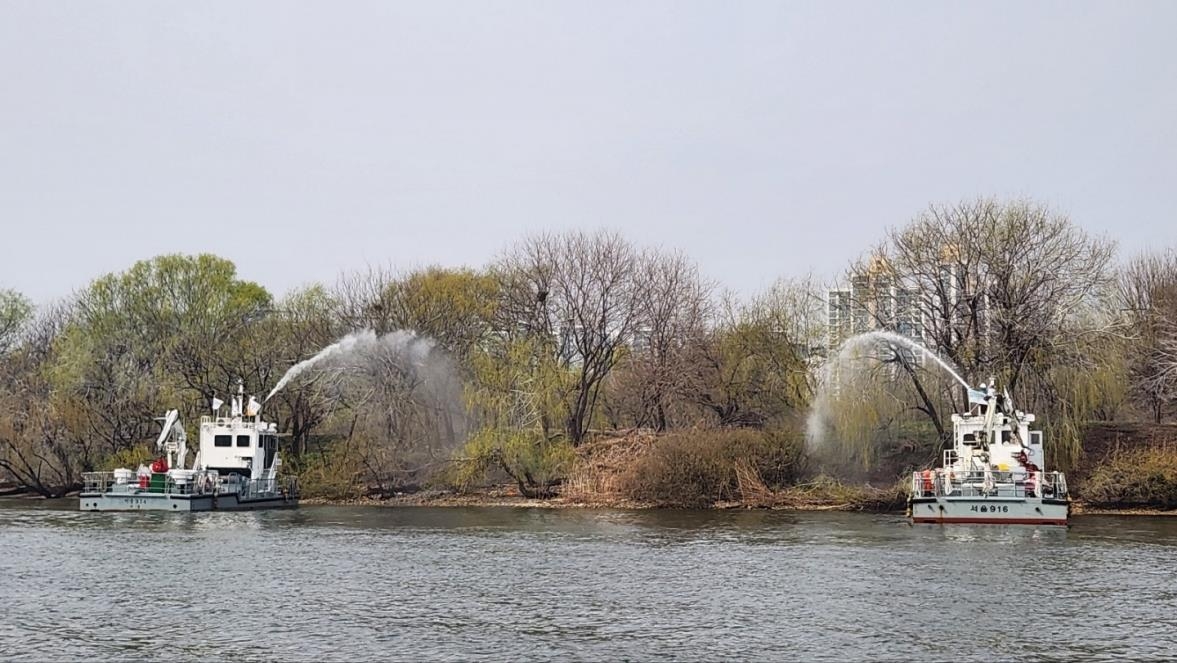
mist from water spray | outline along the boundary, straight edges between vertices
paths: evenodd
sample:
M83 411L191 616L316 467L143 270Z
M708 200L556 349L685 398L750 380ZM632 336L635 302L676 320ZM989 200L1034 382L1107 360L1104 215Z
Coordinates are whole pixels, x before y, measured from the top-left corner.
M895 333L886 331L872 331L849 338L845 341L837 354L826 362L821 372L814 400L807 421L807 439L811 448L817 448L824 443L827 431L827 423L829 419L832 393L844 369L853 369L853 361L859 357L860 351L873 345L886 344L901 346L913 351L919 351L933 360L958 382L967 389L971 388L953 367L929 349L913 340Z

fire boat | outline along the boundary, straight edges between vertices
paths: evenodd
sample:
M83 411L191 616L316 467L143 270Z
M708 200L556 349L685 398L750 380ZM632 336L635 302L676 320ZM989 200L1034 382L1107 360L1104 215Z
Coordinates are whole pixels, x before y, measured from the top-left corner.
M1070 505L1064 473L1046 471L1042 431L1029 429L1036 416L1015 410L1007 391L998 395L991 381L987 388L983 383L979 390L969 389L970 410L965 414L952 414L953 432L952 446L943 450L941 467L912 472L908 512L912 523L950 524L955 523L1039 525L1067 525Z
M84 473L79 505L81 511L195 511L294 508L298 505L298 485L295 477L280 477L281 462L276 424L262 421L259 403L252 396L246 404L243 386L239 381L237 394L231 400L229 417L219 416L224 402L213 398L213 415L200 417L199 448L191 467L185 467L188 453L187 436L176 409L168 411L163 419L163 429L156 442L156 448L161 454L150 466L142 465L136 470L122 468L109 472Z

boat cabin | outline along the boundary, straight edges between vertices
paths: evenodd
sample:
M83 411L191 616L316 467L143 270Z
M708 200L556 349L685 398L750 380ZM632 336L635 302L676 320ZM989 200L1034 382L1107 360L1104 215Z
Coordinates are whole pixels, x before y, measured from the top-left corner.
M983 471L988 468L1004 472L1024 471L1030 462L1040 471L1046 470L1042 431L1029 429L1035 418L1034 414L1019 413L1016 418L1001 412L991 413L952 414L954 444L952 448L945 450L943 466L965 471Z
M264 470L273 467L277 452L277 429L275 424L263 422L254 417L214 417L206 416L201 418L199 438L200 463L203 469L217 470L223 476L237 474L244 478L261 476Z

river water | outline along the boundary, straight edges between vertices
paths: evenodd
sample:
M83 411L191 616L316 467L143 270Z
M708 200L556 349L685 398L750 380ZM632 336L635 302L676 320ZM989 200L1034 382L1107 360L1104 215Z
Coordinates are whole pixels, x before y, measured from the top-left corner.
M1077 517L1072 528L908 526L900 516L825 513L566 510L491 508L361 508L305 507L297 511L199 514L77 513L74 502L1 501L0 506L0 659L381 660L717 660L944 660L1161 658L1177 656L1177 518Z

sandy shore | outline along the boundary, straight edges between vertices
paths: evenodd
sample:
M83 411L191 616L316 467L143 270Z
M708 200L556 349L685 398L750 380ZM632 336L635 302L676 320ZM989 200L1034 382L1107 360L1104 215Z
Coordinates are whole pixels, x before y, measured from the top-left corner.
M462 493L443 491L427 491L398 495L387 498L366 497L351 499L331 499L315 497L300 498L301 505L363 506L382 507L499 507L553 509L569 508L628 509L640 509L657 508L652 505L625 500L609 501L585 501L559 497L548 499L528 499L509 489L492 489L484 492Z

